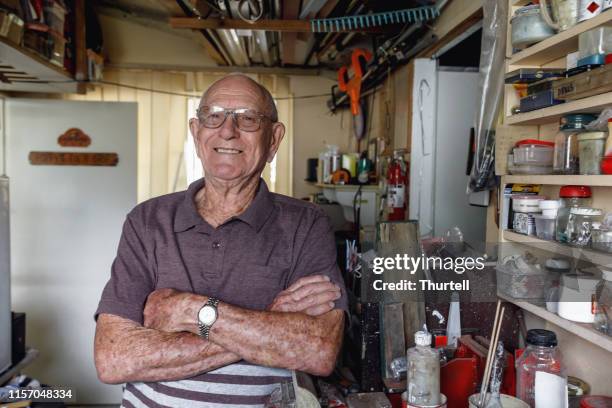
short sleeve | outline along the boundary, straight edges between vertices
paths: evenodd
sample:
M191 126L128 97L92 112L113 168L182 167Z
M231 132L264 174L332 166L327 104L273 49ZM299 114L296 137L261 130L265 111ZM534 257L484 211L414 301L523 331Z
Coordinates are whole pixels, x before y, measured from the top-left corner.
M155 282L155 274L148 260L146 245L143 239L145 232L144 226L137 221L136 217L130 214L124 223L117 254L111 269L111 276L104 289L95 315L95 319L102 313L111 314L132 320L142 325L144 305L149 294L154 290Z
M348 302L347 291L337 263L337 253L334 235L328 216L323 213L317 212L317 215L309 229L300 248L296 258L296 265L289 280L288 287L304 276L316 275L323 275L327 276L336 284L341 288L341 297L335 303L335 308L340 309L348 313Z

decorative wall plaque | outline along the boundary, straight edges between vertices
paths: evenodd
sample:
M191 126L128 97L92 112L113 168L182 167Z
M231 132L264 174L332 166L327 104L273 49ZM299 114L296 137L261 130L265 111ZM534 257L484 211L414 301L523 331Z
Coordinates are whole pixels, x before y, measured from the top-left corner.
M71 152L56 152L34 151L29 153L29 160L32 165L51 165L74 166L116 166L118 162L118 157L117 153L93 153Z
M63 147L88 147L91 143L91 138L80 129L78 128L71 128L58 137L58 144Z

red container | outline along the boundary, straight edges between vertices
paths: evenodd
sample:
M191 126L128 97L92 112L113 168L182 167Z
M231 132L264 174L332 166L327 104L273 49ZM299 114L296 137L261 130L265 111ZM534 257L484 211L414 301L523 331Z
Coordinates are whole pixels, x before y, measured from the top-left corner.
M612 408L612 397L602 396L586 396L581 399L580 404L580 408Z
M604 174L608 175L612 174L612 156L607 156L602 158L601 163L601 170L602 174Z

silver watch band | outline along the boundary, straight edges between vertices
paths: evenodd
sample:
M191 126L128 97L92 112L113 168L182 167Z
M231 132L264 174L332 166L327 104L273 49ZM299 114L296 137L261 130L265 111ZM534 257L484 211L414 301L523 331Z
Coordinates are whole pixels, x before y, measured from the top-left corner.
M207 340L209 339L210 330L212 326L213 325L206 325L202 323L201 323L198 318L198 322L199 334L200 336ZM219 302L219 299L212 297L210 297L203 307L207 306L211 306L217 309L217 306Z

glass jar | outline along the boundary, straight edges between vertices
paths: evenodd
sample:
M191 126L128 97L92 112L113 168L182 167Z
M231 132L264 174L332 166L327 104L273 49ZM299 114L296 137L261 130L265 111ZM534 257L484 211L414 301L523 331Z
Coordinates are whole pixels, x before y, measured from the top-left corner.
M416 346L407 350L407 399L408 405L429 406L436 406L441 403L440 386L440 359L439 352L431 347L432 338L430 333L421 331L415 333L415 340Z
M538 371L557 375L563 378L567 381L560 351L557 347L557 341L556 334L552 331L541 329L533 329L528 331L526 340L527 346L520 358L516 361L517 372L517 397L530 405L530 407L534 407L536 398L535 393L535 378ZM556 392L559 390L547 390L551 392Z
M612 270L602 270L602 281L597 285L596 292L597 305L595 309L596 311L593 324L594 328L605 334L612 336Z
M560 190L559 197L560 195L561 206L558 211L555 223L555 228L556 240L563 243L568 243L567 228L567 224L569 219L570 209L576 207L589 207L591 204L591 197L592 195L590 187L586 186L563 186Z
M594 224L600 224L603 220L603 210L589 207L574 207L570 209L566 232L569 244L575 246L586 247L590 244L591 238L591 231L593 228Z
M553 173L558 174L578 174L579 168L579 162L578 135L586 131L584 126L597 118L597 116L585 114L574 114L562 117L559 131L556 135L554 141L555 145L554 150Z
M605 146L608 132L584 132L578 136L579 154L579 173L585 175L597 175L601 174L601 161L604 154Z

